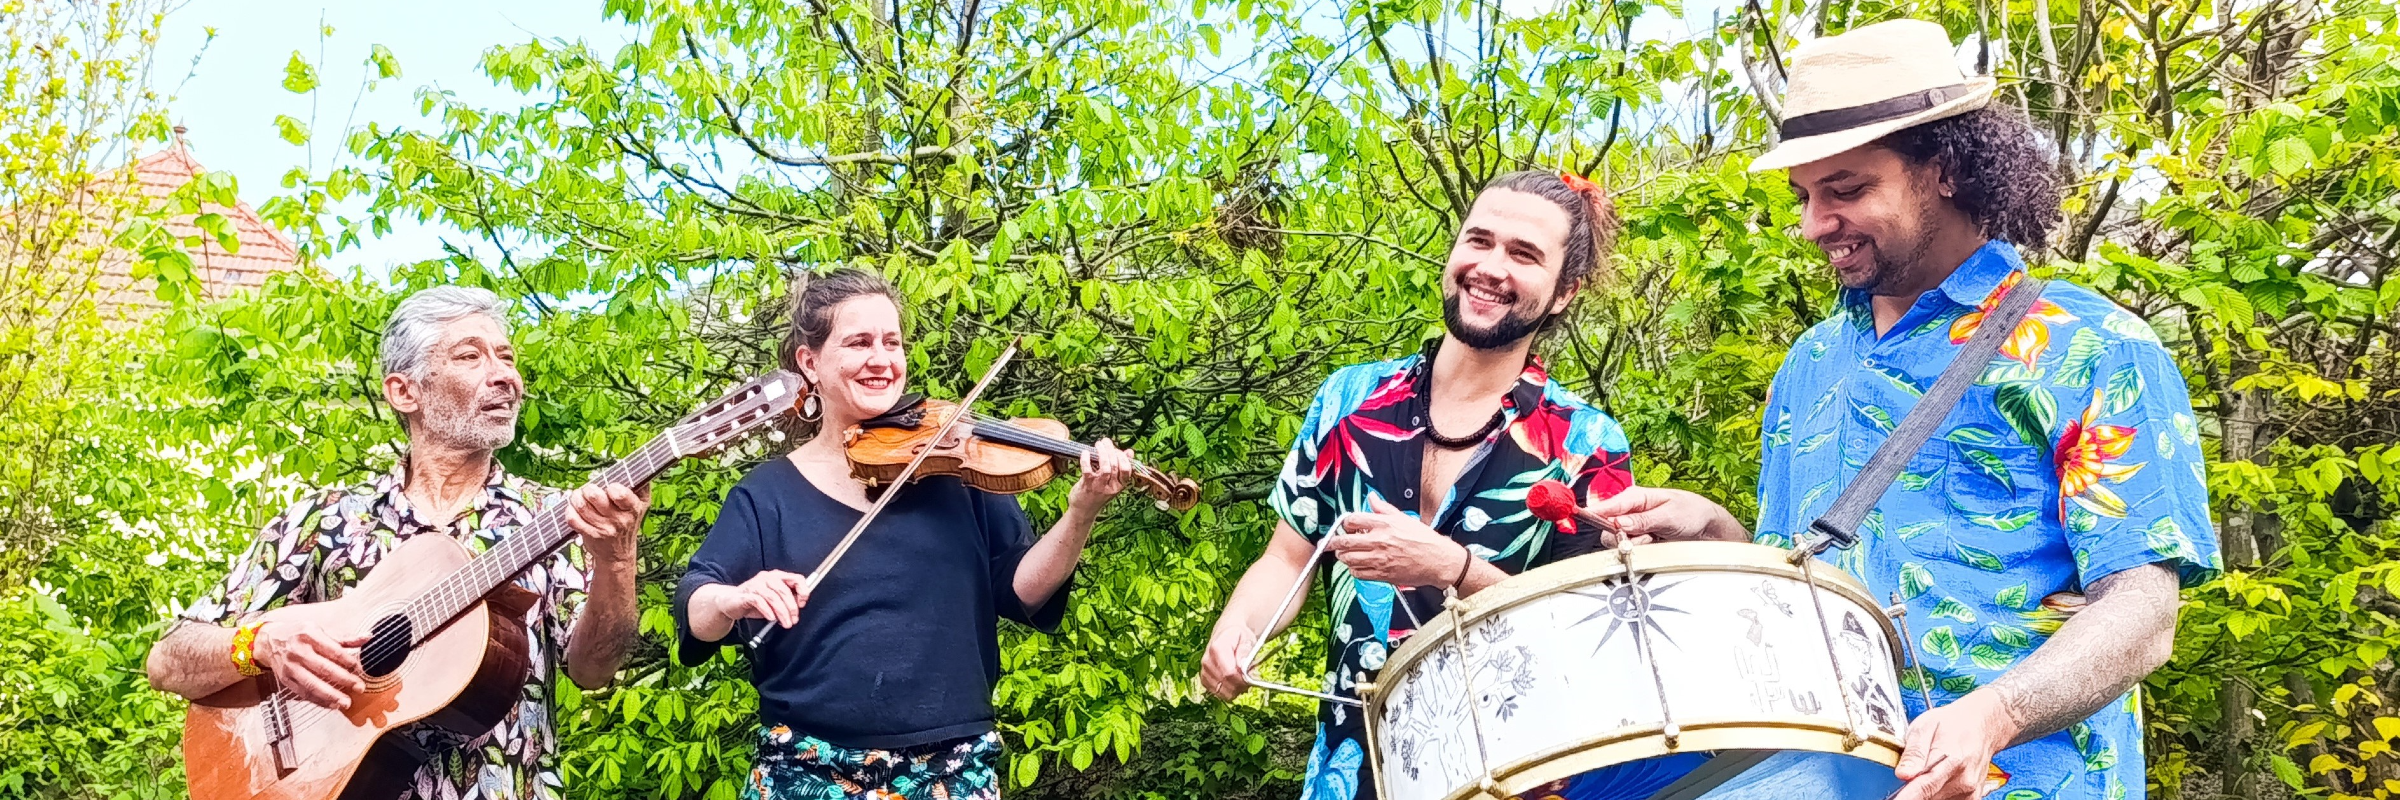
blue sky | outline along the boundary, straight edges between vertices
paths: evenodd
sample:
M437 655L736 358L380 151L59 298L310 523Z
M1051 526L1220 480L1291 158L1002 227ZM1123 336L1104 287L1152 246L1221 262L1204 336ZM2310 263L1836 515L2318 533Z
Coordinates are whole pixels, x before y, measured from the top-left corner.
M311 152L278 139L274 119L279 113L310 121L323 140L313 153L317 172L328 167L340 130L373 122L422 127L414 93L425 85L452 91L468 102L493 108L517 105L522 96L483 77L476 67L480 54L492 46L553 37L588 40L606 53L625 41L630 29L602 16L599 0L410 0L406 2L303 2L295 0L192 0L168 17L153 74L155 86L174 95L169 108L172 119L188 128L187 143L203 166L237 176L243 197L254 205L284 191L279 181L290 168L309 164ZM443 230L404 223L390 235L334 258L335 269L357 266L379 275L391 265L440 256ZM281 88L285 65L295 51L324 66L317 104ZM394 51L403 75L364 91L365 59L377 43ZM320 23L335 30L320 41Z

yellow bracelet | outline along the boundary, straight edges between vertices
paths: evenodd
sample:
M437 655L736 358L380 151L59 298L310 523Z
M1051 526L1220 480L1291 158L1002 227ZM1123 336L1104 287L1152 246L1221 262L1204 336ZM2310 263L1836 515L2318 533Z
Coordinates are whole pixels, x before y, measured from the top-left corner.
M254 622L239 627L233 638L230 653L230 658L238 673L244 676L259 676L265 671L256 663L253 650L254 641L263 622Z

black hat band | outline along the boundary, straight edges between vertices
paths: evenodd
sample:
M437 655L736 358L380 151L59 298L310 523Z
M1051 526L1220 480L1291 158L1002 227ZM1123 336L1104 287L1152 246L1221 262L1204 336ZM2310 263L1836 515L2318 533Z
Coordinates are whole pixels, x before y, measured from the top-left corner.
M1978 85L1966 83L1939 87L1871 103L1804 114L1787 119L1780 125L1781 137L1786 140L1834 133L1903 118L1929 110L1969 95L1978 90Z

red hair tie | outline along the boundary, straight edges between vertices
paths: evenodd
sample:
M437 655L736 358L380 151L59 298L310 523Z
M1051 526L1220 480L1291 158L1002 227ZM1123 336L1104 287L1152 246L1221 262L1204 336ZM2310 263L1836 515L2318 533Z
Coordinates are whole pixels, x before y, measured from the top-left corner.
M1560 170L1559 177L1566 187L1584 198L1595 216L1595 220L1608 219L1613 211L1613 205L1604 189L1592 181L1568 171Z

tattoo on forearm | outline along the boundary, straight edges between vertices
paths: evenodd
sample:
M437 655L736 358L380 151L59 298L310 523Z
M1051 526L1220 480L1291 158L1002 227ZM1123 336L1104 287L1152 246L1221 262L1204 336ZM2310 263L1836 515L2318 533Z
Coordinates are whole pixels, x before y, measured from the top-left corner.
M2089 587L2089 603L2026 660L1990 684L2021 729L2015 745L2060 731L2088 717L2123 695L2171 656L2179 597L2176 573L2169 565L2153 564L2112 574Z

